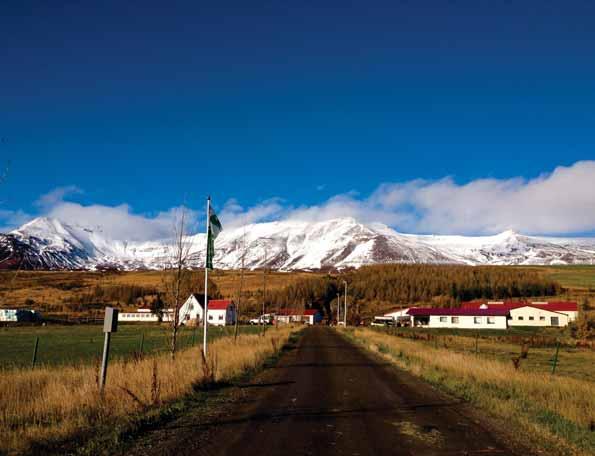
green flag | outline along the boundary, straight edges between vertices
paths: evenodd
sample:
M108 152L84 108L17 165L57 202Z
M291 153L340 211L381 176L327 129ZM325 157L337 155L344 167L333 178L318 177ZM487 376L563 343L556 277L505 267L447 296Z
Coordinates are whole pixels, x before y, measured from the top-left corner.
M207 238L207 246L206 267L209 269L213 269L214 247L214 241L219 234L222 230L222 226L217 216L213 210L209 206L209 218Z

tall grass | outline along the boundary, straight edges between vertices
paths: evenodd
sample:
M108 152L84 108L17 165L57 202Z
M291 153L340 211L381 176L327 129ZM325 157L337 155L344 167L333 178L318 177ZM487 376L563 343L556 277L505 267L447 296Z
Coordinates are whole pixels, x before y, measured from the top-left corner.
M592 454L595 449L595 433L591 430L595 419L595 388L593 383L571 378L553 376L545 373L516 370L512 364L465 353L457 353L444 348L434 348L422 343L376 332L368 329L357 329L351 333L354 338L369 348L382 354L398 365L486 409L510 423L519 439L551 449L555 449L562 454Z
M199 347L179 352L173 360L169 354L133 360L115 362L109 365L107 384L102 397L98 392L98 366L59 367L30 370L23 369L6 372L0 377L0 454L6 452L10 454L28 453L34 445L58 442L74 437L100 424L119 423L134 419L140 413L164 403L180 398L202 383L226 381L259 366L286 342L291 332L290 327L269 330L265 336L251 335L240 335L235 344L231 337L220 338L211 344L208 359L203 358Z

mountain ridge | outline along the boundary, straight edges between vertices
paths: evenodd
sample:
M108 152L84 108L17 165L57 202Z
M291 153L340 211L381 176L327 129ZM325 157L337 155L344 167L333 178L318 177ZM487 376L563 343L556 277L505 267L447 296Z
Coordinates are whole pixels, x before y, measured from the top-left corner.
M266 267L285 271L356 268L369 264L400 263L495 265L592 264L595 260L595 238L563 238L528 236L510 230L490 236L422 235L400 233L382 224L362 224L351 218L338 218L324 221L314 222L288 220L253 224L224 230L216 240L215 266L220 269L238 269L242 264L243 255L245 268L252 269ZM160 269L166 266L169 260L170 245L166 240L142 242L110 239L100 227L67 224L55 218L39 217L6 234L0 234L0 268L49 269L96 269L106 267L128 270L147 269ZM185 237L190 250L190 267L201 268L204 264L205 233Z

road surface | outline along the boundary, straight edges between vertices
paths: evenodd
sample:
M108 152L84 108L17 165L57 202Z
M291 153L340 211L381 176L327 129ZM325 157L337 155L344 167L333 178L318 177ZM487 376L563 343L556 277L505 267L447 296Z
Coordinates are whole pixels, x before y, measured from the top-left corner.
M496 435L470 407L437 391L426 383L384 362L379 358L359 348L332 329L324 327L306 328L296 347L284 354L280 361L247 384L236 386L233 398L221 406L219 412L184 417L159 429L148 432L127 454L226 455L468 455L497 455L528 454L524 451L513 451L501 436Z

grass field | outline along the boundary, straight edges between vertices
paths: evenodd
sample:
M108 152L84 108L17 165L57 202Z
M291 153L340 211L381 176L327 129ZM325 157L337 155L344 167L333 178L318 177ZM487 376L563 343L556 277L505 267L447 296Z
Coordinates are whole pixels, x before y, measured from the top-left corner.
M591 265L575 265L577 266L551 267L543 267L544 274L545 274L550 278L558 282L565 288L578 289L595 290L595 266Z
M0 454L112 454L108 446L121 441L122 435L174 408L177 400L182 408L184 398L205 392L217 384L231 381L260 367L280 351L294 330L288 326L277 329L271 328L264 337L254 335L241 335L235 342L231 336L218 338L211 344L208 359L203 358L199 347L182 350L173 358L167 354L110 363L108 378L103 394L99 394L96 367L88 365L74 366L51 366L34 369L14 369L0 374Z
M576 360L575 368L589 372L590 378L574 375L552 375L546 370L542 370L539 363L515 369L512 363L493 351L494 347L482 345L478 356L466 346L472 339L462 337L446 349L441 343L434 347L422 341L407 339L367 329L346 329L343 333L401 367L500 419L509 432L512 438L541 450L540 454L573 455L592 455L595 451L595 435L591 429L595 420L595 404L594 385L592 381L593 357ZM528 359L537 358L548 355L530 352ZM512 347L497 347L505 351ZM574 354L569 353L566 362Z
M488 330L476 331L470 330L426 329L397 328L389 335L400 334L410 340L414 332L421 336L429 336L427 340L420 338L415 341L428 348L444 348L460 354L474 355L478 357L512 364L512 358L518 358L521 353L523 342L528 341L529 350L526 358L521 359L519 366L519 371L549 374L552 370L553 359L556 351L556 340L565 340L558 328L512 328L506 331ZM595 389L595 351L589 348L574 347L576 341L569 338L562 344L558 352L558 359L555 372L557 376L564 376L593 382ZM532 335L536 337L537 343L532 347L530 343ZM386 334L383 329L374 329L375 333Z
M30 366L36 337L40 337L36 365L69 365L97 363L102 353L104 336L100 325L78 325L68 326L51 325L47 326L0 327L0 369L9 369ZM170 327L166 325L128 324L120 324L117 332L112 335L110 353L111 359L129 358L136 352L140 352L142 340L144 353L163 353L169 350ZM178 347L182 349L202 343L202 328L197 329L182 327L179 337ZM233 333L233 326L223 328L210 328L208 333L210 341ZM240 334L253 334L259 331L260 327L240 326Z

